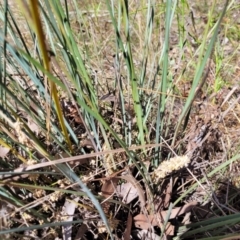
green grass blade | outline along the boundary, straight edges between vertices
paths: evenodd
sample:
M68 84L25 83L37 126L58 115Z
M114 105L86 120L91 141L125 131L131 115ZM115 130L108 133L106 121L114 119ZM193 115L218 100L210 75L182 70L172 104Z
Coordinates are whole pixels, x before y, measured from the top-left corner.
M160 136L162 135L163 125L163 119L165 108L167 93L169 87L170 81L168 74L169 50L169 38L172 20L176 5L176 0L175 3L174 8L172 5L172 1L167 1L166 4L165 25L165 35L163 48L162 52L163 60L163 66L161 84L161 95L159 98L158 109L157 113L156 126L156 143L160 143ZM158 154L156 158L155 157L154 166L158 167L159 162L160 158L159 152L160 154L160 148L156 148L155 150ZM160 56L159 63L159 67L161 63L162 62L160 62L162 58Z
M176 137L179 131L180 126L185 117L187 116L191 108L191 106L196 95L197 86L201 87L200 86L201 84L200 82L204 69L207 63L207 60L211 57L214 46L215 43L217 38L220 25L225 14L227 9L228 3L229 1L227 0L224 6L223 10L219 19L215 26L215 29L207 48L206 52L202 60L201 57L200 57L197 69L194 77L193 84L188 97L181 114L178 121L175 132L172 144L172 147L175 143ZM202 50L202 54L203 52L206 44L207 38L207 34L205 34L204 43L203 41ZM208 29L207 28L206 33L208 33ZM208 27L210 23L211 22L208 22Z
M138 88L138 82L139 80L135 72L131 47L131 42L129 26L129 22L128 3L123 1L122 3L121 1L121 7L123 10L123 18L125 23L126 45L125 47L124 45L120 34L120 30L117 25L114 15L114 11L109 2L109 0L106 0L106 2L112 21L116 35L117 41L121 52L123 53L125 61L127 66L128 74L128 78L130 82L131 86L132 94L134 109L136 116L137 120L137 124L139 132L139 138L141 145L145 145L145 136L146 126L144 126L143 121L143 114L142 107L140 102L140 98Z

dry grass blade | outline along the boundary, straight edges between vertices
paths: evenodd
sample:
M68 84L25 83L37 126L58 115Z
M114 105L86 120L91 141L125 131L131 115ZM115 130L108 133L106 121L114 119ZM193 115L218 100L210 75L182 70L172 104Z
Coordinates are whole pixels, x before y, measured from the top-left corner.
M53 166L58 164L72 162L76 161L81 164L85 162L94 157L103 156L106 154L110 154L123 152L126 150L122 148L119 149L102 151L102 152L93 153L82 155L65 158L50 161L32 165L30 166L21 167L14 170L15 173L19 172L20 173L24 171L29 171L45 167L49 166ZM129 150L136 150L144 148L152 148L156 146L158 146L161 144L149 144L144 146L130 147ZM11 177L11 175L5 175L1 176L0 175L0 179Z

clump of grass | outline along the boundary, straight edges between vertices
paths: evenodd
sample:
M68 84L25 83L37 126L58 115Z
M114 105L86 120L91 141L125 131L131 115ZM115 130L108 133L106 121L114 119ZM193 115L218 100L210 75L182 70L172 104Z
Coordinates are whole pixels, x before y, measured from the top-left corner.
M192 30L185 26L186 18L193 8L187 1L167 1L161 4L149 1L146 6L142 3L120 1L116 3L108 0L104 3L89 2L81 5L76 1L30 1L29 5L22 1L18 1L20 13L14 9L15 4L4 1L1 7L0 16L3 22L0 37L1 44L0 137L1 153L7 149L8 154L1 155L1 198L8 203L10 219L7 227L0 234L11 234L15 237L23 237L22 233L38 238L36 229L42 229L42 236L51 239L58 237L68 238L82 234L76 229L77 224L81 224L81 228L88 227L83 234L114 239L119 234L130 237L131 228L126 232L116 223L131 220L131 215L122 220L116 215L121 214L125 216L129 209L136 214L140 212L149 217L156 213L158 194L163 202L166 185L186 184L186 189L179 194L179 188L158 212L169 211L159 226L161 232L158 236L168 235L167 228L172 224L170 220L175 207L184 206L184 200L189 200L197 188L216 176L239 158L236 154L228 155L228 161L220 162L214 169L210 165L203 175L195 165L202 156L201 150L205 149L207 136L216 130L216 124L205 121L203 126L211 132L202 134L200 143L195 140L181 141L192 124L192 120L197 114L196 101L206 103L198 96L209 82L210 63L214 62L216 79L208 89L208 93L217 92L224 86L221 69L224 64L224 55L218 35L225 26L223 22L225 16L235 8L234 2L227 1L220 12L215 13L216 1L212 4L202 25L195 21L195 16L189 15L193 26ZM220 231L219 227L228 224L234 228L237 221L237 215L224 216L220 216L224 224L216 224L214 219L205 220L183 226L174 232L178 239L198 234L202 236L210 230L216 239L224 232L228 233L227 228ZM138 190L140 204L135 207L128 203L111 198L124 181L128 181ZM61 209L63 205L69 206L71 202L72 211L90 219L66 218ZM184 79L190 79L191 84L187 94L184 89ZM96 234L96 227L101 218L104 225ZM178 165L176 161L180 159L187 159L187 164ZM114 212L110 211L114 204L121 210ZM217 155L217 147L208 153ZM24 220L24 226L19 227L21 216ZM192 178L189 185L184 174ZM195 158L196 151L200 152L201 157ZM156 176L159 172L164 173L163 177ZM206 227L197 230L198 225ZM203 35L198 35L199 28ZM192 148L192 141L197 145ZM211 194L207 191L209 201ZM70 226L70 234L66 229ZM160 177L163 184L159 185ZM159 165L167 169L162 170Z

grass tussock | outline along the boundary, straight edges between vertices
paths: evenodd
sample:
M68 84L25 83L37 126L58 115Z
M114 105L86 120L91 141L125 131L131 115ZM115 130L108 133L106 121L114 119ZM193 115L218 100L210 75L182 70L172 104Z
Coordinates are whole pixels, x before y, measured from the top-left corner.
M10 1L2 0L0 7L0 201L0 235L6 239L237 239L239 228L239 133L240 119L239 98L239 4L235 1L212 1L208 2L186 1L147 2L139 1L89 1L81 4L77 1Z

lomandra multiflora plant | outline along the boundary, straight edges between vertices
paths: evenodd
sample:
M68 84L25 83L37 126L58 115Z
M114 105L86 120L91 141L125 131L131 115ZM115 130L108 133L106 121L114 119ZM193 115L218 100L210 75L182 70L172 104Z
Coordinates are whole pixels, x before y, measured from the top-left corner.
M95 226L90 224L102 221L101 231L112 240L117 234L114 217L109 214L110 204L102 205L106 200L122 209L130 209L132 204L124 205L122 201L111 199L117 187L107 193L101 192L99 185L104 185L98 178L110 178L115 174L118 178L122 172L134 172L137 177L124 177L125 181L130 181L141 194L141 208L145 209L144 198L150 203L156 193L154 186L174 171L187 167L191 160L176 143L186 128L196 94L203 83L203 73L211 57L223 17L228 7L228 0L215 22L211 21L213 15L214 3L209 12L209 18L196 52L197 56L192 78L192 84L187 97L182 106L181 113L174 121L174 126L168 127L173 117L171 112L178 97L175 91L176 83L172 73L169 52L173 23L184 17L184 12L178 13L188 5L185 1L175 1L138 3L125 1L113 1L86 3L75 1L38 1L4 1L1 5L1 41L0 136L1 154L1 171L1 199L9 204L8 221L4 230L0 234L11 234L15 237L22 233L37 236L36 230L41 229L47 235L50 228L55 229L51 236L60 236L66 239L70 238L74 227L87 222L88 230L94 232ZM169 213L185 196L196 188L195 183L169 206ZM76 209L89 213L89 219L68 218L64 215L73 215ZM72 205L73 210L72 214L63 214L56 205L64 200L66 206ZM70 162L84 164L92 171L88 174L86 169L77 169ZM164 138L170 132L172 138L167 144L167 153L163 146ZM161 223L161 234L165 234L168 218ZM20 218L24 219L24 226L18 223ZM98 185L90 184L90 180L96 180ZM59 225L63 231L62 236L59 232ZM49 217L51 211L57 213ZM183 76L184 68L178 80ZM51 200L46 205L46 198ZM175 156L175 151L181 156ZM215 169L209 176L215 174ZM226 165L222 165L218 171Z

